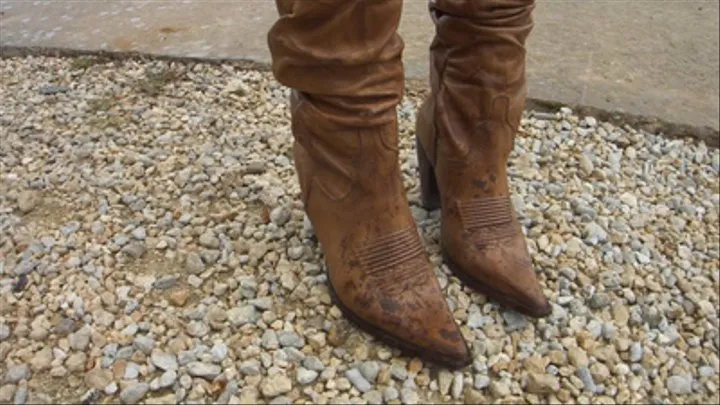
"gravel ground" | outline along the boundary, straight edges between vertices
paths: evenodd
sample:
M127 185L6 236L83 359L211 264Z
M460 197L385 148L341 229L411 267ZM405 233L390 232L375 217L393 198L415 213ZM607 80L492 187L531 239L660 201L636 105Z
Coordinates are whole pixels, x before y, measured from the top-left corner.
M409 90L399 110L402 169L413 212L449 302L476 356L472 366L454 373L400 354L349 325L329 299L321 253L303 214L291 160L286 91L267 73L220 66L131 61L106 63L95 59L0 59L0 402L28 403L73 402L176 403L370 403L469 402L638 403L710 402L718 399L719 170L720 153L692 141L672 140L574 115L570 110L526 116L510 164L516 206L545 291L552 300L553 314L537 322L499 308L452 278L438 255L439 213L420 209L412 135L414 112L422 94Z

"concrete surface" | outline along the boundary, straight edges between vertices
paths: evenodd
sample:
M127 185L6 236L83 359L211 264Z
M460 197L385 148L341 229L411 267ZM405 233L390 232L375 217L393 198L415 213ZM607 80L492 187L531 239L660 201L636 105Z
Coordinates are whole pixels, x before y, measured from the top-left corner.
M615 0L538 0L535 16L536 25L528 44L529 97L644 116L658 117L669 122L707 128L717 133L719 125L719 8L718 0L619 1ZM266 46L266 32L276 18L273 0L212 0L52 1L0 0L0 45L7 47L42 47L81 50L130 51L168 56L231 59L247 59L263 63L270 61ZM425 0L406 0L400 32L406 42L405 61L408 78L426 79L427 75L427 48L433 32Z

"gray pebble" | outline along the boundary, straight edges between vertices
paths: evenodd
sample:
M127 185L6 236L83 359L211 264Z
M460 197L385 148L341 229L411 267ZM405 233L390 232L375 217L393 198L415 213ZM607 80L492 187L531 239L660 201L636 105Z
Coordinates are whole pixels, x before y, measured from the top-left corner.
M265 166L264 162L259 161L255 161L249 163L246 168L246 173L251 174L261 174L265 172Z
M687 395L692 393L692 386L693 380L691 376L687 375L675 375L668 377L666 384L667 389L671 394L680 395Z
M632 342L629 348L629 360L632 362L638 362L642 359L643 355L643 348L641 344L637 342Z
M388 402L396 400L399 398L399 393L397 389L393 387L386 387L383 391L383 397L386 402Z
M178 360L178 364L181 366L187 365L189 363L196 360L197 359L195 353L191 351L180 351L177 356Z
M189 375L196 377L203 378L208 380L212 380L218 376L221 372L220 366L198 362L192 362L187 365L187 370Z
M651 328L655 328L659 326L663 320L663 316L661 312L657 308L653 307L647 307L643 310L642 317L644 322L648 324Z
M292 404L292 400L286 396L282 395L274 398L267 403L270 405L288 405Z
M131 236L135 239L140 241L144 241L146 238L146 231L144 227L138 227L131 232Z
M122 403L127 404L135 404L139 402L145 395L149 389L149 385L145 383L134 383L121 391L120 395L120 399Z
M117 353L116 358L120 360L126 360L130 358L138 346L134 343L134 347L132 346L127 346L119 349ZM142 351L147 353L147 352L151 351L152 347L148 351L142 350Z
M301 260L304 254L304 247L300 246L296 247L292 247L288 248L288 258L291 260Z
M115 360L114 358L106 356L104 356L101 361L101 367L104 368L109 368L114 364Z
M115 382L113 382L111 383L103 389L103 392L107 395L114 395L118 390L118 384Z
M159 290L165 290L170 288L176 284L177 282L177 277L175 276L171 276L167 275L169 276L164 276L156 280L152 285L154 289Z
M186 374L187 375L183 375L179 378L179 382L182 388L189 389L192 385L193 381L192 377Z
M278 331L277 334L278 341L281 347L289 347L302 348L305 344L304 339L294 332L286 331Z
M131 257L137 259L143 256L146 252L146 247L144 242L131 242L122 248L122 251L127 254Z
M288 361L295 363L300 363L305 358L305 354L301 351L296 348L292 347L288 347L281 350L286 354Z
M210 231L207 231L200 235L199 240L198 240L201 246L211 249L216 249L220 247L220 240L216 237L214 233Z
M191 274L188 278L188 284L193 287L196 288L200 288L204 281L200 278L193 274Z
M39 266L39 263L33 260L24 260L17 265L15 269L15 274L19 276L26 275L28 274L34 270Z
M422 222L423 221L428 218L428 213L425 209L412 205L410 208L411 214L414 220L418 223Z
M38 89L38 93L41 95L55 95L61 93L66 93L70 91L70 89L68 86L56 85L47 85Z
M419 397L417 393L414 389L408 388L403 388L400 393L400 397L403 404L412 405L419 403Z
M210 330L208 326L204 322L198 321L191 321L187 326L186 330L189 335L193 337L198 337L198 338L206 336Z
M133 323L132 323L128 325L121 331L121 335L130 337L135 335L137 332L139 328L137 324Z
M160 369L165 371L172 370L177 370L178 366L178 362L174 354L168 353L154 352L151 356L151 360L152 364Z
M474 381L474 388L478 390L481 390L488 387L490 383L490 379L488 376L484 375L476 375Z
M19 364L8 367L6 376L5 377L5 381L11 383L17 383L22 380L27 380L30 376L30 370L27 364Z
M139 365L133 362L128 362L126 365L123 379L128 380L133 380L137 379L139 375L140 367Z
M404 381L408 378L408 374L407 370L405 366L400 364L401 363L393 363L390 368L390 373L392 377L400 381Z
M227 384L223 392L219 397L216 403L223 404L228 404L232 396L237 392L239 388L238 383L234 380L230 380Z
M282 206L278 206L271 211L270 216L270 220L275 224L279 226L283 226L289 221L291 217L291 213L286 207Z
M586 367L581 367L576 370L576 374L579 379L583 382L584 388L587 392L595 393L597 388L594 381L589 369Z
M379 371L380 371L380 367L378 363L374 361L366 361L361 363L358 367L358 369L364 378L370 383L374 384L377 378Z
M588 302L588 306L593 309L601 309L611 304L611 300L608 294L602 293L593 294Z
M68 336L68 342L70 346L73 350L82 351L86 349L89 344L91 335L91 330L88 326L84 326L76 332Z
M113 358L117 355L118 350L118 346L119 347L117 343L108 343L103 349L103 354L106 356Z
M603 242L607 241L608 234L601 226L594 222L590 222L585 226L584 231L585 242L591 245L596 245Z
M463 374L461 373L456 373L453 380L451 392L454 399L459 399L461 394L462 394L464 383Z
M28 393L27 389L24 385L20 385L17 389L14 396L14 400L13 401L14 405L22 405L26 403L28 397Z
M346 371L345 376L352 384L356 389L362 393L364 393L370 390L372 386L362 375L357 369L353 368Z
M478 312L468 314L468 318L466 323L469 328L471 329L475 329L479 328L483 326L483 318L484 318L482 314Z
M205 268L205 266L201 259L199 254L195 252L191 252L187 254L185 262L185 267L190 274L199 274L203 272Z
M251 304L256 308L260 310L267 310L271 308L272 306L272 298L270 297L261 297L263 298L258 298L251 300L250 301L250 305Z
M524 329L527 325L527 318L523 315L514 311L505 311L501 313L506 324L505 331L511 332Z
M94 235L98 235L98 236L104 233L105 229L103 224L101 223L103 222L96 221L92 223L91 227L91 231Z
M131 314L139 307L139 303L134 299L129 299L126 304L124 308L124 312L127 316ZM109 316L113 316L110 313Z
M155 340L147 336L136 336L133 341L133 344L136 349L141 351L147 354L150 354L155 345Z
M266 329L262 336L261 343L262 347L266 349L275 349L279 348L279 342L277 337L277 333L271 329Z
M9 338L11 333L10 327L6 324L2 323L4 324L0 324L0 341L3 341Z
M598 321L594 319L593 319L586 325L586 329L593 338L596 339L600 337L602 333L602 331L603 325Z
M318 372L322 372L325 368L322 362L318 357L314 356L306 356L302 363L304 367L310 370L316 371Z
M241 374L246 375L258 375L261 373L261 369L260 362L254 359L250 359L242 362L238 368Z
M175 382L177 378L177 374L176 371L171 369L164 372L159 378L159 386L161 389L171 387Z
M60 229L61 233L65 236L69 236L75 233L80 227L80 222L76 221L71 221L66 224L60 227Z
M247 305L242 307L236 307L231 309L227 312L228 320L235 326L239 326L250 323L255 323L259 317L259 315L253 305Z
M318 372L313 370L309 370L302 367L299 367L296 371L296 378L299 383L304 385L309 384L315 381L318 376Z
M227 346L222 343L218 343L220 344L215 344L211 349L212 362L219 363L227 357L228 351Z
M604 339L609 340L613 339L615 335L616 331L614 325L611 323L607 322L602 325L602 335Z
M201 260L207 265L212 265L216 263L219 259L221 257L221 253L219 250L209 249L205 249L200 252Z
M702 366L698 368L698 375L701 377L711 377L715 375L716 371L713 367L709 366Z

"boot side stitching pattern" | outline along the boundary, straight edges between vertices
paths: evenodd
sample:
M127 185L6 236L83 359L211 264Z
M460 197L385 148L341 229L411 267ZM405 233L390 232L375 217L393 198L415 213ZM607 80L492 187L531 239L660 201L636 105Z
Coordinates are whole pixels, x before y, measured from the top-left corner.
M473 242L478 249L485 249L487 246L509 240L516 236L517 231L514 225L514 213L511 201L508 197L490 197L473 199L461 201L457 201L458 212L464 228L472 234Z
M373 284L382 289L395 291L408 288L412 285L424 283L427 276L425 269L426 264L422 258L425 250L420 242L415 228L409 228L404 230L388 233L377 238L361 247L356 249L353 256L367 272L368 277L373 280Z

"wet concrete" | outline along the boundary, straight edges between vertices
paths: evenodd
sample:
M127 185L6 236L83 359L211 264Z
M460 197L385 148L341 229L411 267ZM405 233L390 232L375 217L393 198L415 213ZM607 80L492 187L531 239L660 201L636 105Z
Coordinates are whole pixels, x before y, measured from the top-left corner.
M645 116L654 116L673 123L710 127L717 133L720 113L719 13L720 7L718 1L623 1L601 0L585 1L539 0L534 16L536 25L528 43L528 75L529 97ZM266 33L276 18L273 0L217 0L49 1L3 0L0 4L0 46L61 48L91 51L129 51L160 55L217 59L241 59L267 63ZM406 0L400 32L406 43L405 58L408 78L423 79L427 77L427 48L433 32L425 0Z

